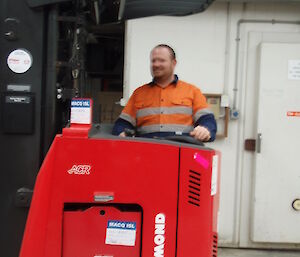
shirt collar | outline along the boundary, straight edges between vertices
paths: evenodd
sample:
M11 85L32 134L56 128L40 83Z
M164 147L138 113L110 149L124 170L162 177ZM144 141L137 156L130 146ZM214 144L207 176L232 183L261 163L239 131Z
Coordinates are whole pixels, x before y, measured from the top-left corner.
M178 81L179 80L177 75L175 73L174 78L174 80L169 84L173 84L175 87L177 85ZM150 86L154 86L156 83L154 77L153 80L149 83L147 84Z

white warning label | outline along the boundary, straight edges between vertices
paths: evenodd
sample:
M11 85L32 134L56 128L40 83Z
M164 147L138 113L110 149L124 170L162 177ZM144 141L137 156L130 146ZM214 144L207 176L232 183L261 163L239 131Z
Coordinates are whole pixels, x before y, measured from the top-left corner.
M291 80L300 80L300 60L289 60L288 63L288 79Z
M74 123L79 124L91 124L91 118L92 114L91 109L91 100L89 99L72 99L71 104L71 123L74 124Z
M116 245L133 246L135 245L136 237L136 222L128 222L113 220L109 220L107 226L105 244Z
M213 157L212 164L212 169L211 186L211 195L215 195L217 193L217 189L218 173L218 155L214 155Z

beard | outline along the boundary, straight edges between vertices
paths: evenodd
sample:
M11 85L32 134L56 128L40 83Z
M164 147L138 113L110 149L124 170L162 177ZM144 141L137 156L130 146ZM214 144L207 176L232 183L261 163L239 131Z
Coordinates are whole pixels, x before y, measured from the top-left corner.
M158 80L167 78L173 75L173 70L171 69L162 69L158 68L156 69L152 69L151 71L152 77L155 79L153 80Z

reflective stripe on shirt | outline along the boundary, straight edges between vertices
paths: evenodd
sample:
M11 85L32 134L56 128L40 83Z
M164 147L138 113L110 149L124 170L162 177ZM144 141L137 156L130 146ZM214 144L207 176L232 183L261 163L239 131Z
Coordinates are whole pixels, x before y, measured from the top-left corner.
M209 108L203 108L205 109L201 109L196 112L193 117L194 122L195 122L201 117L204 115L210 114L214 114L213 113Z
M181 114L192 115L193 110L192 109L191 107L181 106L178 106L174 107L153 107L140 109L137 111L136 118L139 118L151 115L168 114Z
M193 126L182 125L174 124L163 124L159 125L151 125L138 127L138 132L141 134L151 133L156 132L176 132L187 133L191 132L194 128Z
M127 121L133 125L134 126L136 126L136 120L131 117L130 115L123 112L122 112L119 117Z

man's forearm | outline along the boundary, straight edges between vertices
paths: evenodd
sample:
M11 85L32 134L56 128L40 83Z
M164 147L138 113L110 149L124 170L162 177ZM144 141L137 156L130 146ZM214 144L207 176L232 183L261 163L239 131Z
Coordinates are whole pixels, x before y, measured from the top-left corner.
M196 121L195 126L195 127L199 125L200 126L202 126L208 129L210 133L210 137L209 141L211 142L215 140L217 130L217 126L216 121L213 114L207 114L202 116Z
M134 129L134 126L132 124L125 120L121 118L117 118L119 119L115 122L112 132L113 135L120 135L126 128L130 129Z

